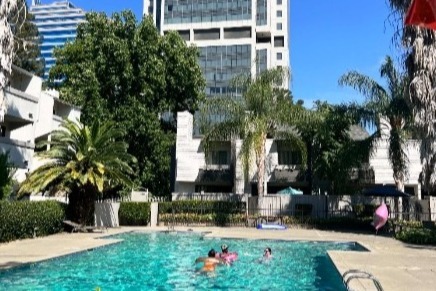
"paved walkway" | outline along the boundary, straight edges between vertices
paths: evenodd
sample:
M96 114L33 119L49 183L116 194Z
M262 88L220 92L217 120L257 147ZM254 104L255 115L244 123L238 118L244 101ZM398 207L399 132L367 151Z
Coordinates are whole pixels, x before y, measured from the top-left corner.
M393 239L380 236L326 231L295 229L289 229L284 231L264 230L257 230L253 228L236 228L196 227L194 231L210 232L208 236L235 238L269 239L328 241L355 241L366 247L371 252L330 251L329 255L341 274L350 269L360 269L371 273L378 278L385 290L436 290L436 247L423 247L404 244ZM134 230L145 231L166 230L166 228L142 228L122 227L124 228L110 229L104 233L63 233L47 237L17 241L0 245L0 269L13 267L22 264L35 262L119 242L115 239L97 239L100 237ZM352 287L356 290L375 290L371 282L367 280L353 280ZM185 231L189 227L176 227L176 230Z

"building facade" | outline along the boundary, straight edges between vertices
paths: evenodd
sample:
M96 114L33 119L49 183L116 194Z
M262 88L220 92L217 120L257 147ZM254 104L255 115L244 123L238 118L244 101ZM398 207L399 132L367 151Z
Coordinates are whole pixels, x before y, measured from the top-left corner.
M212 146L208 160L202 148L202 136L195 134L193 116L187 111L178 113L177 122L175 193L220 193L255 194L257 190L256 166L253 161L249 175L245 180L242 161L238 158L243 140L218 142ZM298 154L287 146L275 140L267 139L266 145L265 186L268 194L275 194L280 190L290 186L302 190L306 194L310 194L309 183L301 169L301 160ZM369 187L375 185L394 185L393 173L388 156L388 138L383 138L377 144L377 148L365 166L360 169L353 170L352 178ZM421 200L421 191L419 179L422 168L417 142L409 141L406 151L409 159L408 173L405 183L405 191ZM350 135L354 140L369 134L360 129L350 131ZM319 190L316 194L327 194L323 188L322 184L318 184Z
M68 104L60 100L57 91L43 91L42 86L43 80L40 78L20 68L13 66L13 70L9 85L4 90L5 102L6 106L3 119L0 123L0 153L8 152L10 161L17 170L14 178L19 182L23 181L26 177L26 173L32 171L41 165L44 161L39 161L34 158L35 148L35 144L41 140L49 140L52 131L58 128L63 119L67 118L73 120L80 119L80 108Z
M289 68L288 24L289 1L279 0L268 1L264 0L160 0L144 0L144 14L152 16L155 23L161 34L165 34L169 31L177 31L188 44L195 44L199 49L200 53L199 62L206 80L206 95L210 96L223 94L236 93L237 89L231 88L230 82L235 76L249 72L253 75L260 71L279 66ZM283 86L288 87L288 82L284 82Z
M40 0L33 0L29 10L34 17L34 23L37 27L42 40L40 45L41 57L45 60L44 79L48 78L49 71L56 61L53 55L54 48L64 46L66 42L73 41L76 37L76 31L79 24L85 21L85 11L74 6L74 4L69 1L56 1L50 4L42 4Z

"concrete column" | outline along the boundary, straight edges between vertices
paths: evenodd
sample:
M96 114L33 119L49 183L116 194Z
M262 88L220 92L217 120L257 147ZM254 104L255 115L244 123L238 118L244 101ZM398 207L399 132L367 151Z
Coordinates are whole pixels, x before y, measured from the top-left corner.
M152 202L150 206L150 226L152 227L156 227L158 222L158 203L156 202Z

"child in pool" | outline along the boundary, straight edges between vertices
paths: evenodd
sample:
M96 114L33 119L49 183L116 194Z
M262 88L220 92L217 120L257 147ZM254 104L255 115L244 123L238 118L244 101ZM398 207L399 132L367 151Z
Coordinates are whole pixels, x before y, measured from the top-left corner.
M195 260L195 263L203 262L203 266L200 270L200 271L205 272L211 272L215 270L216 266L221 264L224 265L228 263L223 259L221 258L216 258L216 253L214 249L211 249L208 254L208 257L200 257Z

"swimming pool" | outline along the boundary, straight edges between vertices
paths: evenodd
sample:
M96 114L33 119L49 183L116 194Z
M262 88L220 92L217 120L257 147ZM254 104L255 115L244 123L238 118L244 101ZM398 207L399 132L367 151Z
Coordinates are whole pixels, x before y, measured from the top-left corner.
M103 290L215 290L219 289L246 290L345 290L339 274L327 254L327 250L365 250L360 245L352 243L316 242L291 242L287 241L208 238L196 233L182 232L129 233L115 236L124 240L120 243L80 253L0 272L0 290L94 290L99 287ZM211 247L218 251L223 243L229 245L229 250L239 252L239 258L231 267L219 267L214 273L206 275L196 272L195 259L200 256L206 256ZM267 264L258 262L266 246L271 247L274 258Z

